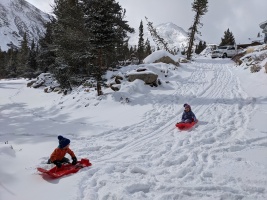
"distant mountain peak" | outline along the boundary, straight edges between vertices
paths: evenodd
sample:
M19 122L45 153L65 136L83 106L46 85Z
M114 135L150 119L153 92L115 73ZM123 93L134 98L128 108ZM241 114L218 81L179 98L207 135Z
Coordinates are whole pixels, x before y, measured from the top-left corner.
M156 26L155 27L159 34L168 44L170 49L175 49L179 48L180 49L186 47L188 42L188 33L182 28L171 22L166 22L168 23L162 23ZM129 45L133 46L138 44L139 36L139 31L137 30L134 34L130 34ZM147 26L144 26L144 40L149 39L151 46L156 46L149 31L148 32ZM195 43L198 44L201 39L197 37L195 37Z
M0 5L0 44L1 50L5 51L12 47L18 47L23 37L24 33L26 33L29 41L33 40L37 41L44 33L45 29L44 25L49 21L49 15L43 12L31 4L24 0L1 0Z

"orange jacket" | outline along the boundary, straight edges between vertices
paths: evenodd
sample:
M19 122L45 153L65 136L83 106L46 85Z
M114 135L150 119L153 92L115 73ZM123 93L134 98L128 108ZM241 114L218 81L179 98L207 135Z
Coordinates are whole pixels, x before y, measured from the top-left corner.
M50 157L50 159L52 163L57 160L59 161L63 159L67 152L71 157L76 157L72 150L68 148L60 149L61 148L56 148L53 152Z

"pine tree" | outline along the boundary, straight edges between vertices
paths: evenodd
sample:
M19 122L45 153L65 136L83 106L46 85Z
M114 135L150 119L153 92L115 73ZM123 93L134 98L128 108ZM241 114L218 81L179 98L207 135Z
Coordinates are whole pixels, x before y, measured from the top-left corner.
M37 70L37 63L36 59L37 55L37 47L35 47L35 44L34 39L31 44L31 46L29 50L29 54L27 58L27 67L26 72L27 76L25 77L30 78L34 78L35 74L35 73Z
M18 76L17 68L18 68L17 66L19 65L19 61L18 57L19 53L17 49L11 48L7 51L7 59L8 57L6 68L7 73L7 77L11 78L11 77L13 78Z
M224 36L225 37L221 38L221 41L220 46L229 45L235 45L235 39L232 33L232 31L231 33L228 27L227 31L224 32Z
M153 40L157 46L157 48L158 50L163 49L169 52L171 52L168 46L168 43L161 37L159 35L157 31L154 27L152 22L148 21L148 19L149 18L145 17L148 23L147 25Z
M131 56L134 52L134 50L133 46L130 46L129 53Z
M143 28L143 24L142 20L141 20L139 28L139 38L138 43L137 54L138 60L139 58L139 63L144 59L144 55L145 47L144 40L143 35L144 37Z
M197 54L199 54L201 52L202 44L202 40L201 42L200 40L198 45L196 45L195 52Z
M206 49L207 46L206 41L204 41L202 51L205 49Z
M195 14L193 25L189 28L189 40L188 47L186 53L187 59L190 60L192 55L193 45L194 45L195 35L196 33L200 34L200 32L198 30L198 26L202 26L203 25L200 21L201 17L208 11L208 0L194 0L194 2L192 4L192 10L196 12L196 16Z
M44 36L39 39L39 49L36 60L37 62L38 67L38 71L40 71L40 73L45 73L49 71L52 72L53 67L55 64L56 57L55 53L55 49L53 43L52 24L56 22L57 21L53 18L50 19L52 20L45 25L46 29Z
M124 19L126 10L123 10L119 4L113 0L105 0L101 1L97 0L82 0L84 9L85 19L85 26L90 37L89 44L91 49L90 50L91 54L90 61L88 64L90 70L97 82L97 89L98 95L102 95L101 86L103 81L102 77L107 69L111 64L114 60L115 50L116 52L116 46L121 40L127 36L127 32L133 32L134 30L127 23Z
M196 54L200 54L206 47L206 43L205 40L203 44L201 40L198 45L196 47L195 52Z
M129 38L128 38L124 41L123 45L122 54L122 58L119 60L124 60L124 61L128 59L130 57L130 53L129 44L128 45Z
M79 0L55 0L55 5L53 9L53 12L56 17L55 23L52 23L52 37L53 41L51 47L50 45L50 50L54 52L56 56L55 63L53 67L52 71L63 88L72 89L72 86L79 85L83 80L82 76L86 76L86 71L85 66L88 61L87 59L88 55L88 37L86 32L84 28L84 14L80 5Z
M204 47L203 49L203 44L201 40L199 43L198 54L199 54L203 51Z
M145 43L145 56L147 56L151 54L152 52L150 42L148 39L148 37Z
M0 49L0 79L3 78L5 78L7 74L5 66L6 66L6 53L1 50L1 47Z
M134 29L129 27L124 19L126 16L126 11L127 10L123 9L120 11L120 15L118 15L116 16L120 18L115 21L120 25L116 28L117 40L117 42L115 42L115 52L116 52L115 56L112 55L112 51L109 57L111 58L111 61L109 62L114 63L118 63L118 61L125 60L130 57L129 51L128 42L130 38L127 34L127 32L134 32ZM109 66L114 67L114 65L112 64Z
M18 66L16 68L17 75L22 75L24 76L25 71L26 73L27 65L27 59L29 54L29 50L30 50L28 46L29 45L28 38L26 33L25 31L23 38L23 39L20 44L20 47L18 57Z

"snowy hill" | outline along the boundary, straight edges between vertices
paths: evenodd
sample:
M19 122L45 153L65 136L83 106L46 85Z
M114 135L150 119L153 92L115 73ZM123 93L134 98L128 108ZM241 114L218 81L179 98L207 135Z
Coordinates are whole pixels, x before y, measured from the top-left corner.
M263 67L267 60L265 47L260 47L242 58L244 65L238 66L230 59L212 59L202 56L195 57L193 63L181 63L179 67L162 63L125 66L117 71L109 71L106 76L108 80L115 75L124 75L140 67L144 67L160 76L162 84L157 87L151 87L138 80L131 82L125 80L121 81L121 90L116 92L108 88L103 88L104 95L97 97L94 88L78 87L71 94L63 96L56 93L44 93L42 88L33 89L26 86L27 81L23 79L13 80L0 80L0 128L0 178L0 200L37 200L60 199L83 200L108 200L112 199L133 200L168 200L172 199L191 200L267 200L267 123L267 89L267 76ZM89 158L93 166L82 169L77 173L58 179L50 179L39 174L35 167L51 168L55 165L45 164L51 153L58 145L57 135L63 135L71 140L70 148L74 151L78 159ZM190 104L200 123L189 131L180 131L174 126L182 117L184 103ZM261 67L259 73L250 73L248 66L252 59L264 59L257 64ZM127 103L126 98L131 99Z
M1 50L5 51L12 46L18 47L22 39L25 31L27 35L30 42L33 38L36 42L45 31L44 24L49 21L49 15L41 11L31 4L24 0L1 0L0 5L0 44Z
M188 33L182 28L174 24L175 23L164 23L159 25L155 27L160 36L169 44L170 49L174 49L181 48L187 46L188 40L187 42ZM133 34L129 34L130 37L129 42L129 46L133 46L138 44L139 34L139 30L135 30L137 31ZM144 40L146 41L147 37L149 39L151 46L155 47L156 46L149 31L148 32L147 26L148 25L144 24ZM195 44L198 44L201 39L197 37L196 36Z

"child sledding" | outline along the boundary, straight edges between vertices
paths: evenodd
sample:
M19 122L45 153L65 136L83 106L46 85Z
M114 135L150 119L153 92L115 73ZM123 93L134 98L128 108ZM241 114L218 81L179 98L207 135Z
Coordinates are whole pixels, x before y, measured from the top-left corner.
M92 165L89 161L89 159L82 159L78 162L77 159L73 151L69 148L70 144L70 140L60 135L58 138L59 142L59 146L54 150L49 159L47 164L53 164L56 166L48 170L41 168L37 168L37 170L43 174L48 175L53 178L59 178L65 175L78 172L81 168L87 167ZM70 155L72 159L72 163L68 158L65 157L66 153Z
M192 112L191 107L189 104L184 104L184 113L183 111L181 122L178 122L176 125L177 128L181 130L187 130L193 127L198 121L194 113Z

